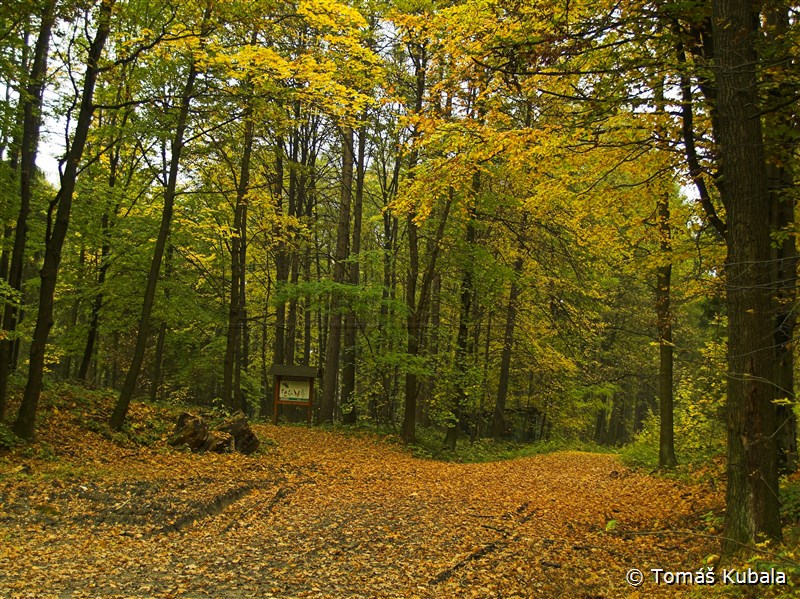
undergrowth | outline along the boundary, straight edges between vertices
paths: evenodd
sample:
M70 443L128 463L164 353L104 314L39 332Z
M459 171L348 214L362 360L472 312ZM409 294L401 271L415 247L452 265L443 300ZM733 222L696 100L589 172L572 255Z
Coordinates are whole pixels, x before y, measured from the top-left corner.
M611 453L613 449L573 439L563 438L555 438L529 443L524 443L511 440L497 440L490 438L471 439L466 437L460 437L454 451L443 446L444 432L431 428L418 429L416 442L410 445L413 455L418 458L463 463L475 463L514 459L567 450L600 453Z

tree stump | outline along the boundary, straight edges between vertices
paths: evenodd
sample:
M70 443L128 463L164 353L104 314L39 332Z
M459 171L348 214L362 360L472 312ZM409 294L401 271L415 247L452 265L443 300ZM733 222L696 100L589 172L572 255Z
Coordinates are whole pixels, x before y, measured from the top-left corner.
M211 430L199 451L204 452L208 451L218 453L233 453L235 446L234 439L230 434L216 430Z
M174 446L186 445L194 452L207 452L226 453L236 451L248 455L256 451L260 445L260 441L250 427L243 413L237 412L212 430L201 417L185 412L178 417L175 429L169 443Z
M260 441L250 427L244 414L239 411L232 415L221 424L214 430L226 433L233 437L235 444L235 450L246 455L254 453L260 447Z
M206 422L200 417L184 412L179 417L172 437L169 441L170 445L177 446L185 444L194 451L198 451L207 440L209 432L209 428Z

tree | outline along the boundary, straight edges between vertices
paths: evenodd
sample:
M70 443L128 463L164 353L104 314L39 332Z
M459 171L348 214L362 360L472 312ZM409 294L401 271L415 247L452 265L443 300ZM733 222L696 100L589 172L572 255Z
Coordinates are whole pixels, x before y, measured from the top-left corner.
M773 330L770 292L770 226L768 206L770 198L761 120L756 50L759 16L752 3L741 0L714 0L713 7L716 102L716 130L723 181L721 195L727 214L727 239L728 255L726 273L728 316L728 483L726 495L725 548L730 551L739 549L739 545L757 542L762 535L770 539L781 539L777 446L775 435L774 389L771 384L774 360L771 336L764 333Z
M349 256L350 238L350 216L352 200L353 168L354 157L353 152L354 137L352 128L346 126L341 133L342 161L339 214L337 228L333 273L333 283L344 284L348 278L347 260ZM331 296L329 318L329 330L327 340L323 384L323 394L319 414L319 421L325 423L333 421L337 403L338 380L341 345L342 322L343 318L341 296L337 289Z
M674 468L677 463L674 446L674 428L673 381L674 361L671 298L670 292L672 275L671 246L671 232L669 194L665 193L657 197L657 214L659 241L662 262L657 268L656 307L659 344L659 410L660 424L659 447L659 467L664 468Z
M45 0L42 6L38 37L33 52L31 70L20 98L22 121L22 136L20 142L19 178L20 190L20 204L14 232L14 240L8 275L9 288L13 291L20 292L22 283L22 275L28 229L28 221L36 171L36 162L42 118L42 107L51 34L56 18L56 0ZM18 309L13 300L4 302L2 327L7 333L0 342L0 420L5 416L8 381L12 360L13 334L16 328L18 317Z
M46 347L50 329L53 323L53 303L62 251L68 228L76 182L94 111L94 91L101 68L100 62L105 44L111 30L111 16L115 0L102 0L97 12L95 35L88 49L80 104L74 136L67 152L65 170L61 177L61 188L49 208L44 261L40 273L41 282L36 323L30 350L28 378L18 416L14 425L15 432L21 437L29 439L34 435L36 414L42 386Z
M117 430L122 428L135 390L149 336L150 322L161 265L169 235L178 183L180 159L186 144L185 137L188 126L189 110L195 91L195 86L199 72L198 57L191 56L185 83L183 87L177 112L175 128L170 149L169 173L163 193L164 201L162 216L150 265L133 356L124 382L110 419L110 425ZM212 8L211 3L207 3L203 12L197 35L201 42L208 32Z
M355 174L355 192L353 196L352 210L353 214L352 241L350 246L349 283L356 289L360 283L360 267L359 254L361 250L362 223L367 135L366 128L362 126L358 133L358 149L356 153ZM345 317L343 348L343 361L341 393L342 403L346 410L343 419L346 424L355 424L357 420L357 410L355 394L357 350L357 320L355 310L351 308L347 313Z

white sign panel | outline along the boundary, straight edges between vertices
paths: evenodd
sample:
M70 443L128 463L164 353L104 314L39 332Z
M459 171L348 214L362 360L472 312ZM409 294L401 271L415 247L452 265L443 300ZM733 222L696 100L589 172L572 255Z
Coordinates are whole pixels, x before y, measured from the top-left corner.
M290 401L294 400L299 401L308 401L310 397L310 382L308 381L280 380L280 399Z

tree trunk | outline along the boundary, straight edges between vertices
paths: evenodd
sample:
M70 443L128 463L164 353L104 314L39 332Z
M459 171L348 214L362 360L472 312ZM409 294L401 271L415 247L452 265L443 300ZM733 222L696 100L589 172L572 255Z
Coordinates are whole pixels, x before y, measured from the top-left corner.
M772 335L764 333L774 329L770 300L770 239L769 194L756 74L758 22L753 3L746 0L715 0L713 4L714 50L716 61L718 143L723 176L722 197L728 217L726 278L729 326L727 411L728 455L724 551L733 552L764 537L771 539L781 539L778 491L777 449L772 384L774 356Z
M233 412L243 409L240 376L235 376L241 365L241 351L244 323L244 293L247 214L251 154L254 136L254 126L251 109L248 104L244 117L244 133L243 148L234 211L234 224L231 242L231 272L229 310L224 365L222 401ZM237 355L240 359L236 360Z
M111 427L116 430L120 430L124 423L130 403L136 388L136 384L143 360L149 335L150 319L155 300L155 295L158 279L170 229L178 180L180 158L185 145L184 137L188 123L190 105L193 97L198 71L197 62L193 59L190 66L187 80L182 93L176 128L172 141L168 179L164 194L164 203L161 220L147 281L135 347L131 363L110 420ZM200 32L201 43L206 34L211 13L211 2L206 5Z
M462 413L468 399L468 387L467 379L470 367L472 363L471 357L472 351L468 337L472 318L474 293L473 267L472 260L475 254L474 249L477 237L473 203L468 209L465 237L465 245L468 261L463 266L460 296L460 305L458 331L456 341L455 364L458 374L458 381L452 408L452 420L447 429L444 442L445 447L451 450L456 449L462 417ZM480 174L474 174L472 184L472 194L477 195L480 190ZM476 198L472 197L469 201L474 202Z
M104 286L109 265L110 248L110 234L111 222L109 210L106 206L100 221L102 243L97 276L97 289L93 303L86 343L77 376L78 380L86 382L90 366L94 353L99 327L99 317L104 299ZM111 139L109 145L114 145L109 157L109 168L108 181L109 195L113 196L117 183L122 144L115 143ZM117 93L116 102L122 102L123 98L121 87ZM123 126L127 121L130 113L126 113L122 118ZM119 208L119 203L114 210L115 216Z
M101 219L101 228L103 240L97 278L97 292L94 298L88 333L86 343L77 378L81 381L85 382L87 378L98 334L99 326L99 315L102 308L104 295L103 288L106 278L106 274L109 266L110 244L108 240L109 222L109 216L106 210Z
M419 273L419 239L418 226L415 220L415 214L412 212L407 215L407 229L409 252L409 265L406 281L406 303L408 314L406 321L407 337L407 355L416 357L419 353L422 313L417 303L416 292ZM405 372L404 391L404 412L401 433L402 439L407 443L415 441L418 386L417 376L412 367ZM421 114L426 84L427 58L427 50L425 44L409 44L410 57L414 65L415 94L414 99L414 114ZM418 158L418 153L415 148L409 156L409 169L412 177ZM412 141L420 134L416 129L412 133ZM420 304L425 301L424 294L420 294Z
M669 195L665 192L657 201L658 227L662 263L657 269L656 306L659 340L659 396L660 404L659 467L672 470L677 464L674 447L673 370L673 351L672 318L670 302L671 278L672 266L670 254L671 250L671 239Z
M80 294L76 294L68 315L67 331L74 331L77 327L81 303L81 298ZM82 245L79 254L79 262L78 289L80 289L85 285L86 272L86 249ZM67 351L63 357L61 363L61 375L63 379L69 379L72 372L72 360L73 356L71 352Z
M35 166L42 120L41 114L50 41L55 18L56 0L47 0L42 7L39 33L34 51L31 69L25 89L22 95L23 131L20 149L20 204L15 231L8 278L9 287L18 292L22 290L22 279L30 209L36 166ZM6 332L4 339L0 341L0 420L5 417L8 379L11 370L14 339L13 335L18 321L18 310L13 301L5 302L2 323L2 329Z
M288 282L290 267L288 252L282 243L275 252L276 280L276 286L279 296L277 300L275 319L275 335L273 345L273 364L286 364L285 357L286 307L286 301L281 297L282 287ZM275 180L275 194L277 198L276 210L280 219L284 206L284 143L282 137L278 136L276 143Z
M779 448L779 465L782 472L791 474L797 470L797 422L794 409L796 398L794 387L794 362L793 339L797 320L796 316L798 255L796 237L793 233L796 205L793 189L794 175L790 166L798 134L796 122L796 105L769 113L765 119L765 142L769 152L767 168L770 191L771 232L782 235L773 243L772 256L775 312L774 341L776 352L775 360L776 418L776 436ZM769 4L765 16L765 37L770 45L784 56L789 50L788 34L790 26L787 4L779 2ZM769 97L770 103L780 106L793 92L788 62L783 62L771 68L771 76L775 78Z
M347 128L342 131L342 168L341 195L333 276L334 283L344 283L346 279L346 261L349 254L350 218L353 176L353 146L354 138L352 129ZM337 385L341 344L342 320L340 293L335 290L331 298L328 335L323 380L323 396L320 411L320 423L333 422L336 404Z
M453 199L452 188L444 205L442 215L434 238L431 243L431 254L423 276L418 299L415 298L419 267L418 226L414 221L414 214L408 214L408 227L410 266L407 281L407 293L406 300L409 312L407 319L407 354L412 357L419 357L422 344L422 320L430 300L432 283L436 272L436 266L440 248ZM415 441L417 401L419 390L417 373L410 367L405 374L405 387L404 410L401 437L407 443Z
M153 372L151 377L150 392L150 401L155 402L158 398L163 376L163 360L165 348L166 335L168 328L166 318L160 322L153 359ZM164 279L168 282L172 275L172 266L174 247L168 240L168 245L165 256ZM168 284L164 293L165 302L169 304L170 294L170 289Z
M36 413L42 386L46 347L53 320L53 307L55 290L63 246L69 224L73 196L80 163L88 136L94 110L93 97L99 70L99 62L109 31L114 0L104 0L99 7L96 33L88 51L80 107L73 140L68 150L64 173L61 178L61 187L48 213L44 262L39 274L41 282L37 317L30 350L28 379L14 430L20 437L28 439L34 437ZM53 221L53 209L57 212Z
M345 408L343 415L343 421L348 424L355 424L357 420L357 407L355 401L355 388L357 347L356 342L357 338L355 310L351 309L347 312L345 320L342 379L341 392L342 403ZM358 288L360 281L360 271L358 257L360 251L362 216L362 209L364 190L366 141L366 128L361 128L358 135L359 143L356 165L356 189L353 201L353 224L349 280L354 289Z
M522 271L523 261L521 256L514 261L514 279L512 280L506 316L506 320L504 332L504 340L499 377L498 391L494 409L491 431L492 436L497 439L506 434L505 408L508 390L508 385L516 319L516 305L521 290L517 280Z

